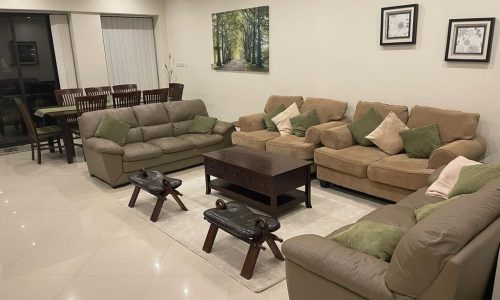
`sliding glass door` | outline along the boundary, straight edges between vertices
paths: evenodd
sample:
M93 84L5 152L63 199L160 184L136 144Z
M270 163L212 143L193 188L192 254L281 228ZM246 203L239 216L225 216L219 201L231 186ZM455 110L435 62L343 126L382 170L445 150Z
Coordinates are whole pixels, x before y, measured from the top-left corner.
M25 100L28 106L32 111L41 106L56 105L53 91L59 87L56 68L48 15L34 14L0 14L0 148L26 143L26 130L15 104L15 99L20 98Z

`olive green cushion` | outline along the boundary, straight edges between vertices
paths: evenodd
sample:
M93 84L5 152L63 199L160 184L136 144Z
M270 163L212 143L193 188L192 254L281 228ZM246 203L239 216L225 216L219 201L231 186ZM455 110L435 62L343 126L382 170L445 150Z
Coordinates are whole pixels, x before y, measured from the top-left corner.
M440 138L438 129L437 124L433 124L426 126L402 131L399 133L403 141L407 155L411 158L429 158L433 151L442 146L442 143Z
M105 113L102 117L100 122L95 133L95 137L106 139L114 142L120 145L124 145L130 128L128 124L118 119L112 117Z
M481 164L477 165L467 166L461 168L459 177L451 192L450 191L449 197L452 197L463 194L469 194L473 193L477 191L488 182L493 179L500 176L500 164Z
M358 120L348 125L348 127L354 139L359 145L364 146L373 146L373 143L369 140L365 137L372 132L380 125L382 121L380 117L372 107L365 115Z
M435 211L455 199L456 198L451 198L446 200L433 203L425 205L419 208L414 210L414 212L417 222L419 222L424 218Z
M188 130L188 133L199 134L211 134L213 129L213 128L217 122L217 118L208 117L199 115L196 115L193 120Z
M285 110L287 108L282 104L280 105L270 112L265 114L264 119L265 126L268 131L271 131L278 132L278 129L276 125L272 120L272 118L273 118Z
M298 116L291 118L290 121L292 125L294 135L298 136L299 137L304 137L307 130L309 128L313 126L319 125L320 123L319 117L315 109L307 112L303 113Z
M404 234L404 230L395 226L369 221L361 221L351 226L349 229L333 235L332 239L337 242L348 248L365 253L385 261L390 261L395 248Z

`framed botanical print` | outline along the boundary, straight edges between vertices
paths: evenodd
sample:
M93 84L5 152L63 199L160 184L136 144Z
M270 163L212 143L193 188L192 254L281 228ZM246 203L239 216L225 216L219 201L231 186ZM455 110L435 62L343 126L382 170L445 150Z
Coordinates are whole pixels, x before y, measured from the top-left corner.
M493 38L495 22L495 18L471 18L467 19L451 19L449 22L445 61L483 62L489 62L490 60Z
M381 8L381 22L380 45L391 45L416 44L418 17L418 4L413 4L411 5L407 5Z

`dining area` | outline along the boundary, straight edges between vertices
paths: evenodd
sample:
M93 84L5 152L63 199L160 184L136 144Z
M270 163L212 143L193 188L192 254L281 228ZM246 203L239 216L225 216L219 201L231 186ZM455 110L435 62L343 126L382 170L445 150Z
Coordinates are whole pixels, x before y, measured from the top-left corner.
M139 91L136 84L124 84L109 86L64 89L54 90L54 94L57 105L38 107L31 110L23 99L19 98L15 100L21 118L25 127L31 148L32 160L36 160L41 165L41 152L47 150L54 152L58 151L62 154L65 153L68 164L73 164L76 153L75 147L83 147L80 141L80 132L78 127L77 118L86 112L117 108L131 107L139 105L182 100L184 85L180 83L170 83L168 88L162 88ZM43 122L36 122L33 118L37 118ZM41 123L45 126L37 126Z

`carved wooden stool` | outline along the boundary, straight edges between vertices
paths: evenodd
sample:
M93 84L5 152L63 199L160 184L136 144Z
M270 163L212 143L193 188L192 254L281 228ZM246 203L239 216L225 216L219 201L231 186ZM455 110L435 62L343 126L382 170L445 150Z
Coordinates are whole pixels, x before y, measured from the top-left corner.
M248 280L252 277L254 269L260 250L266 249L262 244L266 242L276 258L284 261L284 257L274 241L284 241L272 233L280 228L280 224L278 220L254 213L243 204L234 201L226 203L220 199L216 201L216 208L209 209L204 212L204 218L211 224L203 247L204 252L210 253L211 251L219 228L247 243L250 244L240 275Z
M182 181L178 179L168 177L157 171L147 171L142 168L140 174L129 176L129 180L136 186L129 202L129 207L134 207L139 193L141 189L157 197L157 201L150 219L151 221L156 222L161 211L162 206L168 195L172 196L182 210L187 211L187 209L179 197L183 195L176 190L182 183Z

